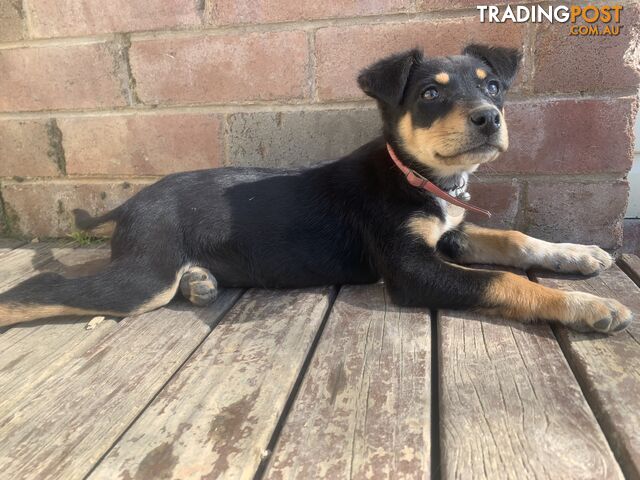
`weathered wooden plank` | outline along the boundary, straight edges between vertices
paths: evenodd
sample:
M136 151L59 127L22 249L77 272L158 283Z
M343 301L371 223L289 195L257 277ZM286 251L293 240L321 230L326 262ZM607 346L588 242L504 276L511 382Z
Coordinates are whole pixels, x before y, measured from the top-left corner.
M636 284L636 285L640 286L640 259L638 256L629 254L624 254L620 256L619 263L620 267Z
M94 330L86 330L87 319L82 320L58 321L55 323L39 325L36 330L31 333L25 332L20 338L12 338L13 342L3 351L5 339L0 336L0 417L18 406L27 394L43 381L56 373L67 360L79 350L84 350L101 341L112 330L118 325L115 319L107 319Z
M14 249L26 243L25 241L17 239L5 238L0 238L0 258L1 258L8 253Z
M0 277L7 279L0 288L0 293L9 289L24 280L43 271L52 271L68 276L77 276L91 273L102 267L108 262L109 250L106 246L95 248L74 248L70 246L61 247L56 243L46 245L42 244L43 249L34 253L35 249L29 249L26 253L19 249L14 251L9 262L0 261ZM12 362L16 359L7 356L13 344L37 332L42 335L31 343L36 346L48 340L54 329L60 333L68 326L62 327L64 320L54 322L48 321L31 323L10 327L0 328L0 369L4 364ZM21 346L26 350L31 349L29 345ZM8 270L15 272L5 276ZM80 326L73 326L68 328L75 329ZM37 256L37 261L31 261Z
M42 272L56 272L66 276L75 277L92 273L105 266L109 260L110 252L108 246L78 248L76 244L68 244L62 245L55 243L51 244L39 244L37 249L33 248L19 248L12 251L0 264L0 293L5 291L16 285L25 279Z
M302 366L330 304L332 289L281 291L250 290L235 306L144 413L93 472L91 479L131 478L155 480L161 478L253 478Z
M0 292L4 291L17 283L26 279L41 271L49 270L51 263L55 262L55 258L67 254L77 245L72 242L67 241L65 242L45 242L26 245L21 248L14 249L5 254L0 260Z
M57 369L63 359L79 348L86 348L88 343L97 341L117 324L113 319L106 320L95 329L90 331L85 329L87 318L79 320L64 319L54 321L48 320L15 326L0 336L0 412L5 412L22 399L22 394L35 386L39 379L45 378ZM72 274L87 273L97 268L108 259L109 250L101 248L71 250L60 255L50 264L53 270L66 275Z
M529 325L487 318L469 312L439 312L438 324L441 337L440 366L441 399L440 403L442 478L513 478L586 479L623 478L620 469L549 326L545 324Z
M239 296L239 291L224 291L211 307L204 309L193 308L184 303L176 303L157 311L123 320L103 338L84 349L76 349L59 368L29 391L15 408L0 415L0 470L6 478L83 478L140 413L155 395L191 354L210 331L211 327L233 304Z
M414 478L428 478L430 474L431 327L429 314L424 311L400 309L388 300L383 283L375 285L344 287L337 298L317 349L292 408L287 418L267 468L265 478L271 479Z
M0 237L0 249L5 249L3 248L10 249L17 248L18 246L23 245L27 242L26 241L21 239L5 237Z
M558 337L570 363L598 419L625 474L630 478L640 478L640 296L640 289L616 266L594 277L583 277L561 278L551 275L539 274L538 278L541 284L567 290L582 291L605 297L618 299L635 313L635 321L625 332L612 336L606 336L594 334L582 334L558 327Z

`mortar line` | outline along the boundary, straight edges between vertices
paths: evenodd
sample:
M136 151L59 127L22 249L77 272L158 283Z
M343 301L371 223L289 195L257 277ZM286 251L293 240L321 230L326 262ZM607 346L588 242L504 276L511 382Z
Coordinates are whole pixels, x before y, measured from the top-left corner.
M115 38L118 46L118 59L121 64L120 68L125 70L121 73L124 75L127 101L132 108L139 105L142 103L137 93L136 86L136 81L132 71L129 54L131 43L130 34L126 33Z
M30 0L21 0L21 7L23 15L23 35L25 32L29 40L32 36L33 32L33 25L32 18L30 10L29 5Z
M304 20L289 20L260 23L248 23L209 25L204 22L200 24L173 29L156 29L127 32L133 41L155 39L180 38L186 38L194 36L215 36L233 34L265 33L296 30L308 31L326 27L347 27L351 26L402 23L415 23L425 21L443 21L461 18L477 18L477 8L462 8L460 9L450 9L434 10L427 12L400 12L366 15L357 15ZM105 32L92 35L64 36L48 38L37 38L0 44L0 49L33 48L51 46L63 46L87 44L105 42L111 40L116 32Z
M125 182L142 184L158 180L169 174L155 175L139 175L123 173L121 174L68 175L64 177L28 177L24 176L0 177L4 185L37 185L43 183L57 185L75 184L79 182L99 184L107 182ZM528 181L532 184L554 182L579 184L588 183L595 183L605 181L621 181L624 173L620 172L614 173L568 174L508 174L502 175L480 176L475 183L480 184L510 183L516 176L524 191Z
M317 68L316 45L316 38L315 38L317 30L307 32L308 50L308 58L309 62L308 67L308 77L310 91L309 96L310 101L314 103L319 103L320 101L317 86Z
M79 183L90 184L116 183L145 184L157 181L166 175L148 176L140 176L124 174L122 175L96 175L90 176L72 175L53 177L23 177L19 176L9 177L0 177L0 181L3 187L17 185L26 185L26 186L47 184L48 185L71 185Z
M221 140L223 144L222 146L223 156L221 166L225 167L231 165L231 146L230 133L231 127L229 123L229 114L227 113L223 115L222 124Z
M199 17L202 26L206 25L207 24L206 20L207 12L207 0L191 0L194 2L198 17Z
M59 118L104 117L126 115L148 115L160 112L169 114L174 113L259 113L264 112L271 113L276 111L287 112L335 110L344 110L357 108L368 109L375 109L375 101L363 98L343 100L332 100L321 103L314 103L314 99L293 100L288 102L278 101L253 101L234 103L221 103L178 105L146 105L142 104L134 106L116 107L108 109L47 110L18 112L0 112L0 120L13 120L38 119L54 117ZM516 93L510 94L509 105L527 104L532 102L545 103L564 101L582 101L593 100L600 101L633 100L638 97L636 90L624 90L589 94L571 93L559 93L555 94L545 93L526 95Z
M529 67L530 71L530 77L528 78L527 87L530 93L535 93L535 83L536 75L535 46L537 41L538 33L538 24L532 24L529 28L529 56L531 64Z
M417 11L417 0L408 10L373 14L339 16L314 19L306 19L271 21L260 23L252 23L210 24L203 18L200 24L181 26L173 29L167 28L160 28L128 32L133 40L159 39L208 35L214 36L232 33L243 34L293 30L313 30L326 27L341 27L395 23L407 23L414 22L452 20L466 17L478 19L478 11L476 7L458 8L437 8L426 11ZM105 32L92 35L62 36L50 38L33 38L26 40L0 44L0 50L4 49L49 46L59 46L105 42L110 40L115 32ZM547 1L526 2L528 7L536 5L548 5ZM208 1L205 5L205 15L207 7Z
M529 182L519 182L520 186L519 194L518 210L516 216L515 228L520 231L525 231L529 226L530 219L529 218L529 212L526 207L529 203Z
M47 154L54 162L58 168L62 176L66 176L66 157L63 140L63 134L57 123L56 118L52 118L47 121L46 129L49 148Z
M91 45L99 43L107 43L113 41L115 34L113 33L106 33L104 34L97 34L93 36L64 37L48 38L32 38L19 41L8 42L0 43L0 51L5 50L9 50L25 48L62 47L70 46Z
M3 183L1 178L0 180L0 219L2 222L3 227L0 231L3 235L9 236L13 234L9 217L5 207L5 203L2 194L2 187Z

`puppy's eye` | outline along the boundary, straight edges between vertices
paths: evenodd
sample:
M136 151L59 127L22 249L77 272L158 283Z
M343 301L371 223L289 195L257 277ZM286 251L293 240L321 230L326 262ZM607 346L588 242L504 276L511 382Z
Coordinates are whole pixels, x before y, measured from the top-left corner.
M432 100L438 98L440 94L439 93L437 88L432 86L433 87L428 87L423 93L422 95L424 99L428 100Z
M488 94L492 96L497 96L500 91L500 85L498 81L492 80L487 83L486 88Z

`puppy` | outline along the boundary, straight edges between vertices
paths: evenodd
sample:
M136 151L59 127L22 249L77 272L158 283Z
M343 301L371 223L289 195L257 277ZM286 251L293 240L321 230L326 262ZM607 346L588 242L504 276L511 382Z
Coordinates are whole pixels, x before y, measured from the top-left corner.
M215 298L217 287L297 288L331 284L364 284L383 279L394 302L404 306L444 309L471 309L523 321L549 320L583 331L616 332L629 326L633 314L617 301L578 292L566 292L547 288L515 274L463 267L459 263L486 263L521 268L540 267L558 272L593 274L612 265L612 257L596 246L548 243L514 231L497 231L465 223L465 202L468 175L484 163L493 161L509 146L503 103L517 71L521 55L515 50L470 44L459 56L427 58L417 49L387 57L364 70L357 80L364 93L376 99L383 122L383 135L337 161L303 169L224 168L171 175L145 189L113 211L95 219L82 211L75 212L78 227L89 229L111 220L116 224L112 239L112 261L103 271L87 277L70 279L51 273L39 275L0 295L0 324L7 325L48 316L98 314L129 316L155 309L169 303L179 290L194 303L203 306Z

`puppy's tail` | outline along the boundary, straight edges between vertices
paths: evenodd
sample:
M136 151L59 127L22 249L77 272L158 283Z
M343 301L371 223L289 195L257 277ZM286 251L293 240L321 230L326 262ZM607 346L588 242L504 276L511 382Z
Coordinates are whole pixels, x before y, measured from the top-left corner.
M80 209L74 209L73 211L76 227L81 230L92 230L98 226L110 221L117 221L121 210L117 208L101 216L97 217L92 217L86 210Z

